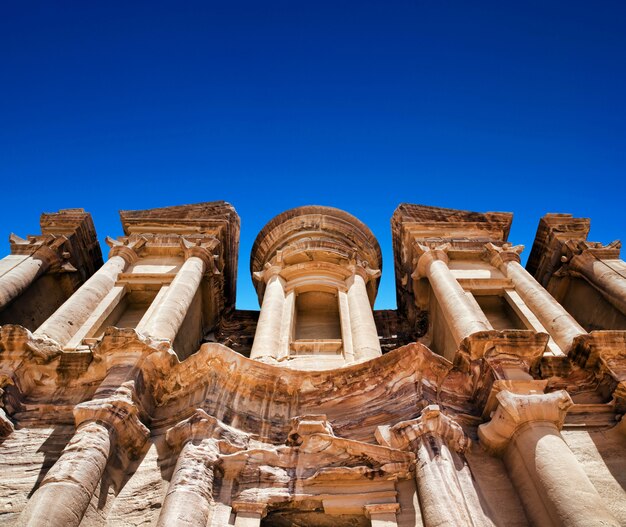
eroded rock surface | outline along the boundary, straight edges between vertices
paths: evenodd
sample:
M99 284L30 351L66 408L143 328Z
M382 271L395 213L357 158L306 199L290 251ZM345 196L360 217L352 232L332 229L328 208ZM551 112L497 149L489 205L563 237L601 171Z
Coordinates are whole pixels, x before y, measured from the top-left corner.
M588 221L550 214L541 221L527 271L518 263L522 247L507 243L512 217L509 213L477 213L403 203L391 219L399 309L373 311L382 261L379 245L365 225L346 212L320 206L292 209L274 218L260 233L250 258L261 312L235 310L239 217L225 201L192 205L121 213L125 236L108 242L112 250L105 265L98 261L87 213L76 210L42 218L42 237L14 242L14 255L0 262L0 298L8 298L0 312L0 524L19 526L356 526L420 526L626 525L626 329L621 323L626 300L618 243L605 246L587 241ZM49 273L79 273L64 301L35 325L24 323L24 314ZM59 237L69 223L74 231Z

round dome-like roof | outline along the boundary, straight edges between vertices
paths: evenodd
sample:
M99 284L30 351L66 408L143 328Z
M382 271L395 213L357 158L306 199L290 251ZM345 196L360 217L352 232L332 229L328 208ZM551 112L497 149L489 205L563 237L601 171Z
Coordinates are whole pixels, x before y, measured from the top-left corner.
M287 264L313 260L328 261L337 263L355 258L365 262L373 269L382 269L382 259L380 247L375 237L366 225L350 214L337 208L311 205L294 208L281 213L268 222L259 233L253 245L251 255L250 268L252 273L261 271L267 263L274 259L281 250L283 254L283 262Z

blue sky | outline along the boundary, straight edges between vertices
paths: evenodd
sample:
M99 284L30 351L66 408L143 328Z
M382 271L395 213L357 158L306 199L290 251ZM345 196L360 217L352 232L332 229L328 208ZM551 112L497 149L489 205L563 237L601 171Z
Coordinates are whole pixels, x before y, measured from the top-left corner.
M383 248L384 268L377 308L395 307L395 300L389 220L396 206L402 201L482 211L501 210L515 212L511 241L531 246L539 218L547 212L567 212L592 218L592 239L605 242L625 236L624 195L626 188L626 2L620 1L517 2L381 1L266 2L3 2L0 8L0 175L2 202L0 209L0 253L8 253L8 233L37 233L40 212L80 206L92 213L99 236L122 234L117 211L224 199L234 204L242 219L237 307L258 308L248 270L250 248L257 233L268 220L285 209L306 204L332 205L347 210L370 226Z

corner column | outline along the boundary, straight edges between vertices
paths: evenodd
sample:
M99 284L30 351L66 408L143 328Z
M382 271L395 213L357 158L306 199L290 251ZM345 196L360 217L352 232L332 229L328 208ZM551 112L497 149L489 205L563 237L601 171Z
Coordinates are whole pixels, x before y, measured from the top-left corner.
M472 487L471 474L460 456L470 444L462 429L455 421L441 413L438 406L430 405L425 408L418 419L399 423L390 429L391 447L413 451L417 456L415 476L423 520L426 527L449 525L473 525L472 512L473 506L466 501L469 497L467 489ZM465 484L460 483L462 479L466 479Z
M490 422L479 426L478 433L481 443L491 452L503 458L511 479L519 494L530 522L538 526L562 525L567 527L612 526L618 527L619 523L604 505L600 496L573 454L559 433L564 421L567 410L572 404L569 394L563 390L547 394L535 395L519 395L505 390L497 394L499 405Z
M372 309L367 292L366 284L368 279L379 275L379 271L369 271L361 266L355 266L353 274L347 283L348 289L347 294L353 350L355 360L360 361L369 360L381 356L382 352L379 340Z
M277 358L280 348L281 330L285 299L285 280L279 275L281 268L277 266L270 266L257 277L266 281L266 286L263 298L261 310L256 330L252 348L250 358L254 359L267 358Z
M432 248L417 244L416 251L419 256L416 269L412 276L412 279L427 278L435 296L441 307L443 313L456 343L460 343L464 338L474 333L493 329L485 321L484 314L469 301L463 289L453 275L448 267L448 259L447 252L450 246L446 244L438 247Z
M66 345L72 337L88 319L98 305L113 288L120 273L124 272L128 267L138 259L137 250L146 242L142 237L126 246L107 237L107 242L112 245L108 261L54 313L33 333L37 336L51 338L62 346Z
M571 256L568 267L571 270L578 273L588 280L595 288L599 290L614 307L626 315L626 274L622 275L608 263L599 255L594 254L594 249L587 247L577 254L575 253ZM599 252L608 252L619 253L619 246L615 247L615 243L595 250ZM617 254L613 254L611 260L621 262Z
M10 269L0 276L0 309L1 309L19 296L54 264L60 260L55 249L58 249L59 242L64 243L68 239L64 237L53 239L50 245L43 243L33 248L31 244L25 241L23 242L31 247L32 253L28 255L13 255L6 257L17 261Z
M19 525L31 527L51 527L55 526L78 527L102 477L111 454L118 448L132 457L141 451L150 433L139 419L137 407L133 403L132 391L128 383L122 388L119 382L120 377L128 378L129 367L121 365L111 369L97 391L94 399L76 406L74 412L76 432L57 461L46 475L41 484L29 500L18 522ZM111 385L119 386L117 392L110 395Z

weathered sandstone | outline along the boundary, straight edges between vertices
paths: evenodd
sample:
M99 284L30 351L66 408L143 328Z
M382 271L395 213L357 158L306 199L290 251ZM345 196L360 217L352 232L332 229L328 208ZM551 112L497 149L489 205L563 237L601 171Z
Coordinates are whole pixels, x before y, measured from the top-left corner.
M261 312L235 310L239 217L225 201L121 213L125 236L109 242L109 258L103 265L89 214L77 209L42 216L42 235L23 240L12 236L12 254L0 262L0 524L19 526L335 526L626 526L626 273L617 242L606 246L586 241L589 222L566 215L548 215L542 219L526 270L520 264L521 247L507 243L512 217L509 213L477 213L402 203L391 218L398 310L373 310L383 261L378 243L366 225L344 211L320 206L299 207L280 214L264 227L253 246L250 265Z

